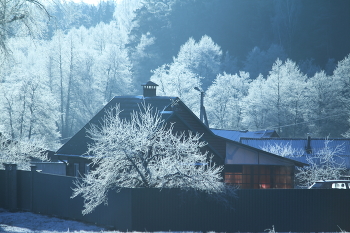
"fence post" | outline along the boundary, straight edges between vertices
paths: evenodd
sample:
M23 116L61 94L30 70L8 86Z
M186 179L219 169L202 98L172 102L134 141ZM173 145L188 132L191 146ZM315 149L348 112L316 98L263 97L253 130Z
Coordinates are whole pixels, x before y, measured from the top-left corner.
M17 209L17 165L15 164L4 164L5 168L5 172L6 190L5 198L6 202L6 206L9 211L16 211Z
M34 178L37 166L35 165L31 165L30 168L31 168L30 179L30 195L29 193L30 197L30 207L29 207L31 212L34 212L33 204L34 194Z

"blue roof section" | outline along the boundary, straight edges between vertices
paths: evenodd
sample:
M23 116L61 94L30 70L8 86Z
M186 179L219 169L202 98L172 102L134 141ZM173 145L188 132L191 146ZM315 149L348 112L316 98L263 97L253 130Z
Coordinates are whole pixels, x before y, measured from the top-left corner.
M231 130L217 129L211 129L213 133L219 136L238 142L240 142L240 139L244 137L247 138L264 138L279 137L279 136L275 130L268 130L252 131L248 131L244 130L244 131Z
M241 138L241 143L254 147L258 149L262 149L267 146L272 145L286 146L285 145L291 146L295 150L299 152L303 156L299 157L293 157L293 159L304 163L308 163L306 160L306 155L308 155L307 150L306 152L308 140L307 139L287 138ZM328 147L334 150L337 146L343 149L336 153L336 155L342 158L335 157L340 163L343 157L346 167L350 170L350 139L329 139ZM311 138L310 143L312 153L317 153L325 147L325 138Z

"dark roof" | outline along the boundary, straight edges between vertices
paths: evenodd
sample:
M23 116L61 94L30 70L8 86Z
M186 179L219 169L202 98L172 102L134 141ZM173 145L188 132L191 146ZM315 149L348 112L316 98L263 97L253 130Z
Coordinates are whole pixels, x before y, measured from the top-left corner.
M294 150L299 152L300 157L293 157L293 159L304 163L308 163L306 160L306 155L308 155L307 150L307 145L308 141L305 137L304 139L300 138L241 138L241 143L254 147L258 149L261 149L269 145L277 145L282 146L286 145L291 146ZM331 148L341 147L344 149L335 155L342 157L335 157L340 162L342 158L345 160L345 164L347 168L350 168L350 139L341 139L338 138L334 139L329 139L329 144L327 145ZM318 153L321 149L325 147L325 138L311 138L310 143L312 153Z
M244 137L249 138L264 138L279 137L279 136L275 130L269 130L251 131L243 130L239 131L235 130L213 129L211 129L213 133L219 136L235 141L240 142L240 138Z
M178 99L174 97L154 97L132 96L116 96L108 103L79 131L69 140L56 152L57 154L74 155L83 155L86 153L88 144L92 143L92 140L86 137L86 129L92 124L97 125L101 124L106 112L107 111L119 104L121 112L119 116L123 119L130 119L130 116L133 111L137 111L141 106L144 102L146 105L150 104L155 110L162 111L164 110L174 102ZM162 114L163 119L170 116L169 112L165 113L167 114Z
M167 122L176 122L173 128L177 131L186 131L190 130L202 134L202 139L208 142L207 148L209 148L211 152L218 156L223 164L225 156L225 146L221 145L224 141L218 142L218 139L214 133L199 120L197 116L177 97L155 96L151 97L137 96L116 96L101 110L77 133L58 150L55 154L68 156L73 155L85 155L89 144L93 141L85 135L87 135L86 130L91 124L100 125L105 114L105 111L119 104L121 112L119 116L123 119L130 119L130 116L133 111L138 111L143 103L152 106L154 110L160 111L163 120Z

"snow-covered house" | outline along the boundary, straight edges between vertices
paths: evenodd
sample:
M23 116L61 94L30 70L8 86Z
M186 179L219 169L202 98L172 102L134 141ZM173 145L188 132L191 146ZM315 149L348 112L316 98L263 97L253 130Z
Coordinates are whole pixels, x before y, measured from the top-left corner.
M58 159L67 161L67 175L72 176L78 176L79 173L83 174L89 171L89 156L85 153L88 149L88 144L92 143L91 139L87 137L87 129L92 124L100 124L108 109L119 105L121 110L120 117L126 119L130 118L130 113L134 111L138 111L140 104L144 103L151 106L155 109L159 110L163 119L167 123L174 123L174 131L179 132L189 131L202 134L202 140L206 140L207 144L204 149L214 156L213 160L216 164L225 165L224 176L226 182L239 185L243 188L293 188L294 172L295 166L302 166L305 164L296 161L278 156L216 135L177 97L157 96L156 91L157 84L150 81L143 85L143 96L116 96L101 110L78 132L56 152Z

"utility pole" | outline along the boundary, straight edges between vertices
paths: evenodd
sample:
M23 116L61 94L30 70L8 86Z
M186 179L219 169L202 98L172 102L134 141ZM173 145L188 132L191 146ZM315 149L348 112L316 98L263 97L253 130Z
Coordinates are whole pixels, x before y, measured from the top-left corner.
M197 87L194 88L194 89L200 92L201 96L200 103L200 119L209 129L209 125L207 117L206 112L204 105L204 100L205 92ZM203 119L204 117L204 121Z

